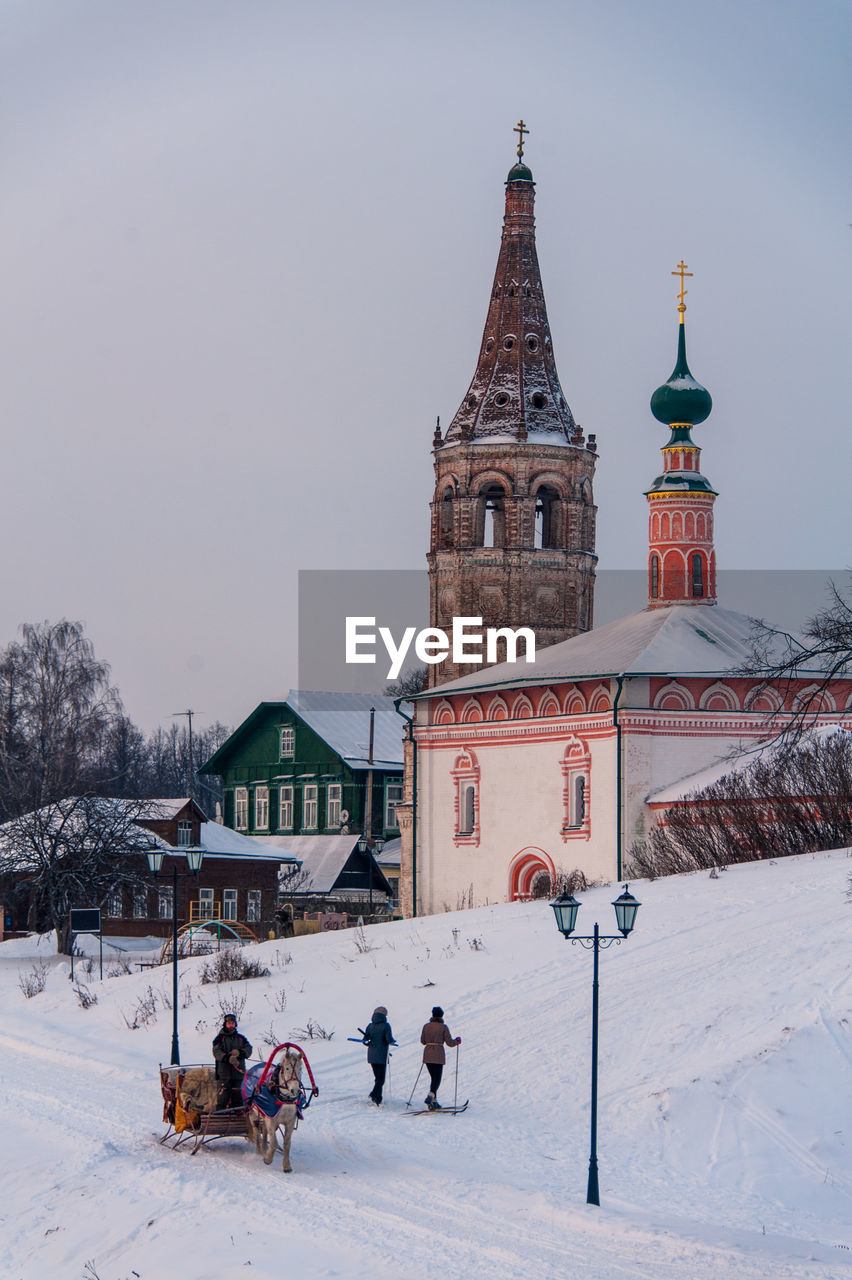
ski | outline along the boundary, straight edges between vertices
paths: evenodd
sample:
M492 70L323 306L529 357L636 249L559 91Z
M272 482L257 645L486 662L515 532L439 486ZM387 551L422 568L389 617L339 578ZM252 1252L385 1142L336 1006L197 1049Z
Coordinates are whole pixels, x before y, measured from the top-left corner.
M467 1110L470 1100L468 1099L461 1105L454 1107L449 1106L436 1108L425 1108L421 1110L408 1111L403 1114L412 1116L428 1114L460 1114Z

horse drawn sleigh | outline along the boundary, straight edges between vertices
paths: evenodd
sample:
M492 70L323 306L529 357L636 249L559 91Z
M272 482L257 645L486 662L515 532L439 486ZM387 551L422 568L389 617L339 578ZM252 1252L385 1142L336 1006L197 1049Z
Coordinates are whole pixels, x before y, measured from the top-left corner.
M163 1105L163 1121L169 1127L159 1143L174 1148L191 1143L191 1155L221 1138L241 1136L254 1143L257 1153L262 1155L266 1164L271 1164L277 1149L276 1133L280 1129L283 1153L283 1172L291 1172L289 1156L292 1134L309 1103L319 1092L308 1060L300 1046L288 1042L274 1047L265 1063L258 1063L246 1072L242 1086L243 1106L220 1109L217 1105L219 1087L214 1066L204 1065L159 1067ZM308 1091L302 1082L303 1067L311 1083Z

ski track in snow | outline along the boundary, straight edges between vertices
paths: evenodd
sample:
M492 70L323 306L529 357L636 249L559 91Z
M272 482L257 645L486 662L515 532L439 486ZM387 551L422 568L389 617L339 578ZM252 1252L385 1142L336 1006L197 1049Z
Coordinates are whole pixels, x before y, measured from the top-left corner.
M91 1259L101 1280L235 1280L236 1276L422 1280L441 1274L481 1280L720 1280L838 1280L852 1270L852 1184L848 1164L851 1065L849 975L835 947L814 948L815 928L837 941L852 908L842 902L849 860L838 854L728 870L718 883L694 876L638 887L643 906L633 939L601 956L600 1209L584 1205L588 1146L590 956L558 937L546 904L518 904L374 928L375 951L356 955L346 933L261 946L261 956L285 945L294 963L266 979L221 990L250 996L242 1023L258 1044L271 1012L263 994L287 988L287 1014L271 1019L285 1033L313 1017L336 1031L335 1040L304 1045L321 1087L293 1138L291 1176L263 1165L247 1142L229 1138L196 1155L159 1145L161 1107L155 1064L168 1045L171 1015L165 1010L156 1025L130 1032L121 1016L148 987L164 985L149 973L90 983L100 1003L84 1012L59 972L41 996L24 1001L10 966L0 993L6 1015L0 1039L0 1095L5 1143L0 1235L8 1280L81 1280ZM471 1096L469 1112L439 1121L404 1114L420 1060L419 1027L435 1000L445 1005L451 1031L460 1033L459 1100ZM366 1102L370 1081L362 1050L343 1039L379 998L388 1004L397 1037L384 1109ZM219 1016L215 988L195 988L193 1005L180 1011L183 1061L206 1061ZM611 889L583 894L585 914L609 925ZM455 1055L450 1051L440 1096L453 1097ZM181 974L192 983L195 962L187 961ZM681 925L700 910L700 927Z

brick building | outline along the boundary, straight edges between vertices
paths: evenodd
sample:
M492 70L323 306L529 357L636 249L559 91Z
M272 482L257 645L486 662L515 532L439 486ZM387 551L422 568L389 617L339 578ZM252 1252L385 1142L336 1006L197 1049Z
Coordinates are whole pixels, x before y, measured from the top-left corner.
M568 406L557 373L535 241L533 176L523 160L523 122L517 162L508 173L501 245L474 377L445 434L436 426L433 446L435 479L428 560L430 588L430 626L451 632L453 617L482 617L485 627L532 629L538 646L550 645L592 628L595 564L595 515L593 485L596 457L595 435L586 438ZM447 660L429 667L430 686L459 676L469 669Z
M634 841L642 841L667 804L681 799L698 773L742 750L752 750L795 718L800 706L816 707L821 724L852 725L852 680L836 680L823 689L821 670L802 671L778 690L743 672L752 650L752 619L717 605L712 520L715 492L701 472L691 430L711 413L711 397L691 375L687 363L682 262L677 364L669 380L653 394L652 411L671 433L663 449L663 470L646 492L649 506L648 601L646 609L539 651L534 666L503 664L436 687L417 697L412 739L407 745L407 802L399 811L403 828L402 883L403 912L425 913L522 897L560 872L578 868L591 880L620 880Z

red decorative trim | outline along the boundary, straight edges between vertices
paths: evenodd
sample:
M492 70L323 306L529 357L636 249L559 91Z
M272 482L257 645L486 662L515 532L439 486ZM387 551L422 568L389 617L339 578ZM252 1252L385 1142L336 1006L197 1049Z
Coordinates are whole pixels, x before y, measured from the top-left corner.
M550 878L551 887L555 884L556 877L553 862L545 851L537 847L528 846L517 854L510 865L509 872L509 893L510 901L524 900L530 897L534 879L542 871L546 872Z
M457 756L452 772L454 784L454 831L453 840L456 846L465 845L479 846L480 840L480 768L475 752L469 747ZM473 787L473 822L471 831L462 831L463 796L469 786Z
M563 816L561 834L563 841L580 838L586 840L590 839L591 813L591 795L590 780L591 756L588 744L579 738L572 736L565 749L561 763L563 779ZM581 822L576 823L577 783L581 778L583 782L583 813Z

